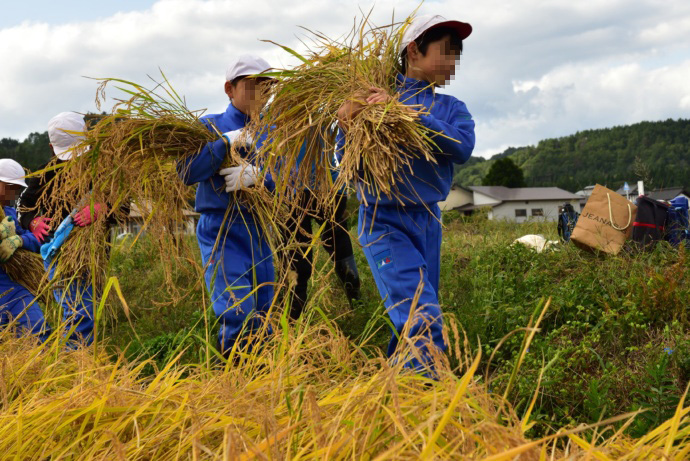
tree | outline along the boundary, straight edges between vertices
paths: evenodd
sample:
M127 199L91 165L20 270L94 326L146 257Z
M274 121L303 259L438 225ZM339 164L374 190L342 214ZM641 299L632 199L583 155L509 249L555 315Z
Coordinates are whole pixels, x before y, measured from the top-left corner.
M489 186L503 186L512 188L519 187L525 187L525 181L522 169L509 157L504 157L495 161L482 181L482 185Z

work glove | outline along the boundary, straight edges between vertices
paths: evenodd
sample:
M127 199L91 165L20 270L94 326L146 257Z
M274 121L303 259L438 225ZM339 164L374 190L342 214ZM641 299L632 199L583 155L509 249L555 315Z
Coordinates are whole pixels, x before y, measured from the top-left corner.
M12 256L17 249L23 247L23 241L21 237L17 235L14 235L4 239L0 243L0 263L6 263Z
M16 235L16 225L14 219L10 216L6 216L0 223L0 239L4 240L9 237Z
M239 129L224 133L223 136L231 145L238 143L251 146L253 143L253 139L249 131L243 129Z
M252 186L258 181L259 170L251 164L246 165L226 168L219 170L220 175L224 176L226 187L225 189L228 193Z
M74 222L77 226L84 227L89 225L96 221L101 214L106 212L107 208L106 205L99 203L95 203L93 206L93 214L91 211L91 207L89 204L76 213L73 219Z
M35 218L30 222L29 229L39 242L39 243L43 243L50 230L50 219L40 216Z

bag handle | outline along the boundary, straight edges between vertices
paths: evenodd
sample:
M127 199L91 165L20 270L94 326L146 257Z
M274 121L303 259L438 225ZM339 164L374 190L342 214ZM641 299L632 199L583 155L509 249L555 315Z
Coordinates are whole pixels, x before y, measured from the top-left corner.
M622 231L626 230L630 225L632 220L632 211L630 205L630 203L627 204L629 213L629 218L628 222L625 227L620 227L615 224L613 219L612 212L610 196L610 195L607 191L607 195L609 212L610 221L612 226L615 230Z

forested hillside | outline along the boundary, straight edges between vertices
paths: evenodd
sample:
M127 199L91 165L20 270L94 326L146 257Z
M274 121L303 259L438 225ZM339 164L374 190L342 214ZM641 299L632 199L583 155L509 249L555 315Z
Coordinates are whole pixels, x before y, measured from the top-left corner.
M0 139L0 158L10 158L16 160L24 167L33 171L50 159L52 153L47 132L40 133L34 132L21 142L11 138L4 138Z
M669 120L659 122L644 122L628 126L583 131L566 137L543 140L538 145L516 148L511 147L487 160L475 156L466 164L456 168L455 183L463 186L480 185L491 165L498 158L509 157L523 169L527 186L557 186L573 192L591 184L600 183L617 189L623 182L644 179L648 188L666 187L688 185L690 181L690 120ZM22 142L9 138L0 139L0 158L13 158L30 170L34 170L49 159L51 154L47 132L33 132Z
M561 138L544 140L533 146L510 148L488 160L474 159L456 170L455 183L462 186L479 185L491 165L496 159L508 156L523 169L525 180L528 186L557 186L570 191L575 191L592 184L601 183L615 189L621 186L624 181L644 180L648 188L679 186L690 184L690 120L669 120L657 122L643 122L633 125L585 131Z

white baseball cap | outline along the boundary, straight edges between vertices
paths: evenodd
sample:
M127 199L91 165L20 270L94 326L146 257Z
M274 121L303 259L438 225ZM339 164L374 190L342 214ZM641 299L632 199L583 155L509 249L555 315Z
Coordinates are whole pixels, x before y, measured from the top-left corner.
M271 69L271 67L267 61L258 56L245 54L232 61L228 67L226 73L226 81L231 81L239 77L260 74L265 72Z
M28 187L24 179L25 171L19 163L12 159L6 158L0 160L0 182L19 185L25 188Z
M454 20L448 20L439 15L422 15L414 18L406 28L399 46L399 55L403 52L409 44L418 38L428 30L434 27L440 26L449 27L455 29L461 40L466 39L472 32L472 27L470 24Z
M80 143L85 139L86 124L82 115L74 112L62 112L53 117L48 123L48 131L49 139L55 154L60 160L68 160L72 158L74 153L74 147Z

